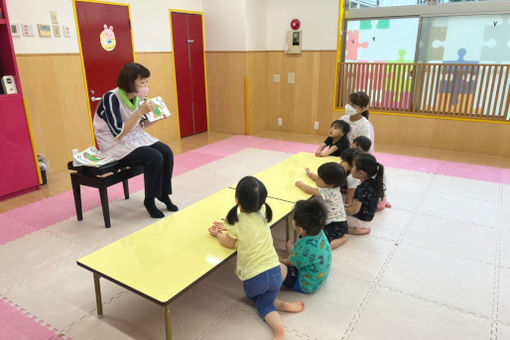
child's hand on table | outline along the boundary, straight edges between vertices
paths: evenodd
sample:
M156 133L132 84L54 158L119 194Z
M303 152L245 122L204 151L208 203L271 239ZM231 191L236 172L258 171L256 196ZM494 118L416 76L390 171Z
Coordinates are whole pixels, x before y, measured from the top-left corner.
M207 230L209 231L211 235L216 236L220 233L224 231L227 231L227 228L224 227L224 223L215 221L211 227Z

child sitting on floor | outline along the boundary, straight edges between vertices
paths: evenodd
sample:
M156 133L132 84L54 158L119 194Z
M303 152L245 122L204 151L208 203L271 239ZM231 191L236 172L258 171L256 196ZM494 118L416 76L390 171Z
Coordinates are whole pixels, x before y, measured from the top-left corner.
M338 163L333 162L329 162L322 165L318 168L318 174L313 173L307 167L305 170L308 176L316 183L318 188L312 187L300 181L296 181L295 185L305 192L318 198L322 199L327 211L327 215L326 224L324 228L324 232L330 244L332 249L338 248L346 242L348 238L347 233L347 227L346 216L340 189L345 182L345 172L342 166Z
M364 136L359 136L353 140L353 147L356 147L360 149L364 152L370 152L372 144L371 140L368 138ZM391 203L388 201L386 197L383 197L379 202L377 207L377 211L383 210L383 209L392 207Z
M383 180L384 172L384 168L382 164L378 163L373 155L367 153L363 153L356 156L351 172L352 176L360 180L361 184L356 188L353 201L351 206L346 208L348 228L350 234L358 234L356 235L367 234L370 232L369 222L373 219L379 200L383 198L385 189Z
M289 312L301 312L304 308L304 302L284 302L276 299L282 283L282 267L279 262L279 258L273 245L273 238L268 223L272 218L272 211L269 205L265 202L267 195L267 190L263 183L254 177L248 176L240 180L235 190L236 205L228 213L226 218L227 226L220 222L215 222L209 229L210 234L218 238L220 244L228 248L237 248L237 264L236 273L243 282L244 290L247 296L255 302L257 310L260 316L274 331L274 339L284 339L284 331L278 310Z
M351 171L355 157L363 151L358 148L352 147L343 152L341 156L341 160L340 164L344 169L347 175L346 180L346 187L345 191L344 204L346 207L351 206L355 191L357 187L361 182L360 180L352 176Z
M296 203L293 224L299 235L299 238L294 245L290 240L287 244L288 258L282 260L282 268L283 286L296 291L306 293L313 293L320 289L324 284L329 274L332 260L331 248L323 230L327 215L327 213L322 203L318 200L314 198L309 200L301 200Z
M361 149L364 152L369 152L371 148L372 144L372 142L369 137L363 136L357 136L353 141L352 145L353 147Z
M328 136L325 140L319 147L315 153L315 155L319 157L324 156L340 156L345 149L349 148L350 144L347 136L350 130L350 126L347 122L340 120L336 120L331 124L329 129ZM330 147L326 152L322 152L326 147Z

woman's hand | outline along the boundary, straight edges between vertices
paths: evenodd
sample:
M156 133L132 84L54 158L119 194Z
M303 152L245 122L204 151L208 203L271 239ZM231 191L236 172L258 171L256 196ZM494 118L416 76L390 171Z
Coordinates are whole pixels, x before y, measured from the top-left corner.
M138 111L140 117L145 114L150 113L148 112L154 111L155 106L154 103L148 100L146 100L139 106Z

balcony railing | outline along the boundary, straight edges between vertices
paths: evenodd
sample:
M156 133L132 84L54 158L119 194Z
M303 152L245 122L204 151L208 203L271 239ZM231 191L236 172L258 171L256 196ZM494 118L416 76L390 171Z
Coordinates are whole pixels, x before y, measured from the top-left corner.
M438 64L424 63L340 63L338 67L338 88L336 99L337 109L345 106L347 97L350 93L358 91L366 92L370 97L370 106L371 110L437 116L443 116L498 121L510 121L510 65L442 63Z

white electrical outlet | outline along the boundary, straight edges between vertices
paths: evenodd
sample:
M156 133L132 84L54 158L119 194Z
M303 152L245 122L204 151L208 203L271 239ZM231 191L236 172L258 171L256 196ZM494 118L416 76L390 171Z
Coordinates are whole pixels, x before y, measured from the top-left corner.
M319 129L319 123L320 122L316 121L314 123L314 129L317 130Z
M283 125L283 121L282 118L278 118L277 121L277 125L281 127Z

